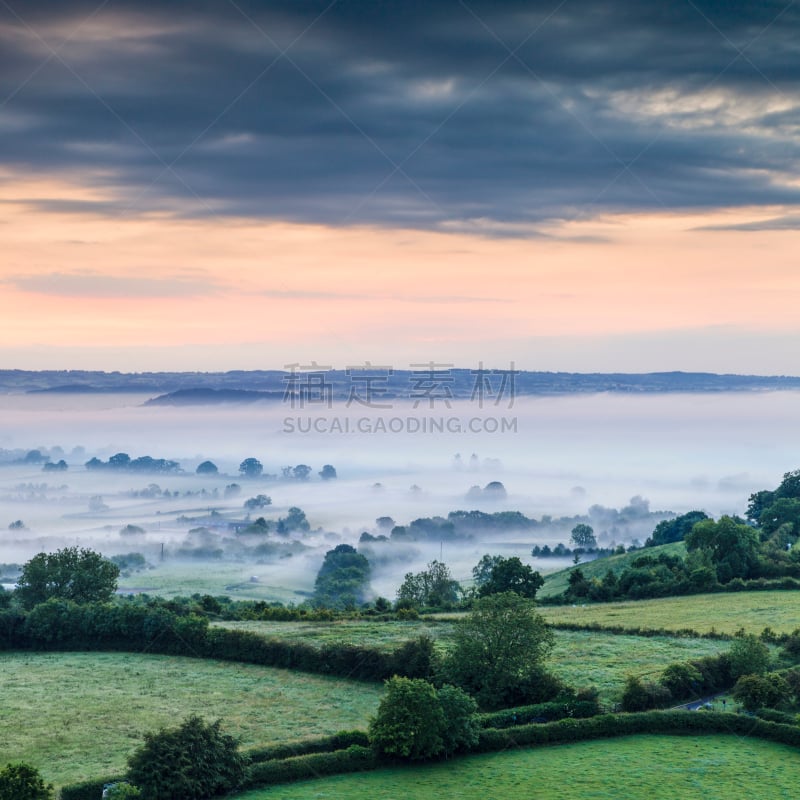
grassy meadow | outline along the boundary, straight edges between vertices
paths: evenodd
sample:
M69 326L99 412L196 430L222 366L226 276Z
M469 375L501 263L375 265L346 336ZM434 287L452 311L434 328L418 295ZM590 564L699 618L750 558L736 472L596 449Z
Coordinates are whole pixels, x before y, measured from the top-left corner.
M790 633L800 626L800 593L788 591L748 592L707 594L636 601L552 607L542 606L537 610L550 622L610 625L672 630L687 628L703 633L713 631L731 635L741 628L753 633L759 633L768 626L778 633Z
M194 712L211 721L221 717L225 731L239 737L243 747L324 735L344 729L365 728L369 716L377 709L381 686L252 665L157 655L106 653L58 653L0 652L0 693L3 702L0 717L0 763L22 759L39 768L45 778L57 785L121 772L128 756L142 741L143 733L174 726Z
M616 702L627 675L631 673L643 677L655 677L670 663L721 652L730 646L727 641L666 637L642 637L578 631L555 631L556 645L548 661L549 667L569 684L578 687L594 684L600 690L601 700L606 703ZM447 621L391 621L343 620L332 622L231 622L217 623L226 627L248 630L265 636L317 644L341 642L392 650L405 640L424 634L431 635L441 653L446 651L453 624Z
M353 775L345 775L249 792L237 796L237 800L396 800L427 800L432 797L456 797L460 800L505 800L509 798L535 798L539 800L609 800L622 797L631 800L729 800L740 796L753 800L795 800L800 755L796 749L766 741L725 736L687 737L641 736L480 755L411 768L394 768Z

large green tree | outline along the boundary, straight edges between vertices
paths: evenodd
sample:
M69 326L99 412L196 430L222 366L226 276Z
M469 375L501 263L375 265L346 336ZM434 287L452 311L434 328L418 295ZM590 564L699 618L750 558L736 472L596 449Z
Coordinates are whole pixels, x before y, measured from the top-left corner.
M362 603L369 588L370 576L370 565L367 558L350 545L341 544L326 553L315 582L314 601L317 605L328 607L351 607Z
M521 687L544 679L543 663L554 644L554 637L544 620L535 610L533 602L513 592L506 592L487 596L476 601L469 615L455 624L453 645L443 667L445 679L465 690L476 698L481 706L487 708L501 707L517 696Z
M54 553L39 553L24 565L18 584L17 593L24 607L29 609L51 598L71 600L78 603L101 602L109 600L116 590L120 568L97 552L87 549L72 547L59 550Z
M253 457L249 457L242 461L239 466L239 471L242 476L247 477L259 477L263 471L263 466L259 460Z
M728 516L723 516L716 522L709 519L697 523L685 537L687 551L702 550L707 551L716 570L719 583L726 583L735 578L751 578L756 576L758 561L759 539L758 534L748 525Z
M487 596L508 591L512 591L523 597L531 599L535 598L536 592L542 587L544 580L539 572L534 571L530 566L522 563L519 557L514 556L508 558L497 556L489 572L488 576L479 587L478 592L479 596Z
M571 542L577 547L585 549L591 549L596 548L597 544L593 529L590 525L583 523L579 523L572 528L571 533Z

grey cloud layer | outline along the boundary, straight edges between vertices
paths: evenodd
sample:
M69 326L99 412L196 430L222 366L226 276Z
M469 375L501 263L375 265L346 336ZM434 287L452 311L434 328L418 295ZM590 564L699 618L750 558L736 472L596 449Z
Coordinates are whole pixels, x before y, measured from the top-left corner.
M480 219L479 232L520 235L547 219L575 219L606 211L798 203L796 177L800 146L800 8L783 3L659 2L432 2L346 2L154 3L111 0L95 15L93 4L15 1L0 11L0 165L48 173L67 173L108 191L114 199L99 211L118 215L165 208L190 216L238 214L317 222L463 228ZM40 208L59 207L41 197Z

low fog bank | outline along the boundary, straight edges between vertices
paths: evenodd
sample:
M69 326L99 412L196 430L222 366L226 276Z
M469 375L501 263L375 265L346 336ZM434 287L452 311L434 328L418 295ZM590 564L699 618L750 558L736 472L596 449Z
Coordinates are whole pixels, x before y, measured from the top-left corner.
M606 395L519 399L510 408L459 403L431 408L394 405L391 409L224 406L182 408L142 407L143 397L100 395L0 396L0 564L20 563L38 552L74 545L92 547L109 556L140 552L154 568L126 579L128 587L147 588L158 573L220 573L220 589L245 582L244 592L271 585L280 594L310 591L325 551L342 542L360 546L372 563L374 592L392 598L405 573L422 569L433 558L443 558L457 580L469 580L472 568L486 552L515 555L544 572L569 562L531 557L532 546L568 542L571 528L578 520L592 524L601 546L644 541L661 518L699 508L712 516L743 512L750 493L777 484L784 472L797 468L798 393L758 394L631 396ZM445 527L451 513L456 511L519 512L536 525L473 528L454 533ZM177 463L161 472L85 468L92 458L106 463L117 453ZM402 538L376 522L380 517L406 529L417 519L440 518L446 524ZM239 466L247 457L260 460L264 472L255 478L240 474ZM218 473L198 476L196 468L210 459ZM291 470L300 464L312 468L304 481ZM324 465L335 468L336 478L322 480ZM390 540L358 543L364 533Z

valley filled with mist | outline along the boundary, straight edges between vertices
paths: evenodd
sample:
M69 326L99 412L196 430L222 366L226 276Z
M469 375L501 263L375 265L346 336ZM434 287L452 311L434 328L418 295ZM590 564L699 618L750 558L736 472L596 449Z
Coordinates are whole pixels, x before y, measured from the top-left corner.
M3 423L0 441L0 578L10 589L18 566L35 554L73 545L95 549L109 557L139 554L122 562L121 590L171 594L203 592L241 598L300 603L310 595L325 552L341 543L352 544L370 560L372 595L394 599L405 574L437 559L446 562L456 580L468 583L473 565L487 552L515 555L543 573L569 565L571 558L532 558L531 547L568 543L573 525L591 523L601 547L642 543L660 520L698 508L713 516L744 513L748 496L797 466L797 392L644 395L591 394L517 398L511 407L482 407L458 399L429 409L394 400L389 410L362 409L337 402L323 408L293 408L287 403L177 407L147 404L152 394L9 394L0 396ZM257 459L264 471L247 476L239 469L247 459ZM217 469L196 472L207 461Z

